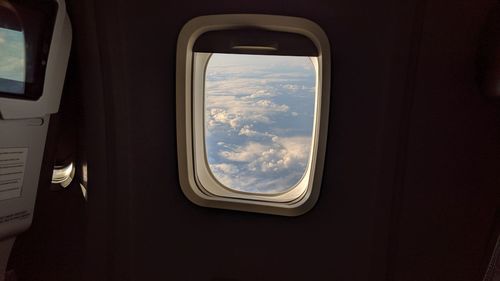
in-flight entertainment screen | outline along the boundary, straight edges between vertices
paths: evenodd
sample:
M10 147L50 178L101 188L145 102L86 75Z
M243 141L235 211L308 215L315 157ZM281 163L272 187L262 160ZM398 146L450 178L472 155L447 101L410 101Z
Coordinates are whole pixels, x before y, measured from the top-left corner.
M49 0L35 1L30 2L17 0L10 1L0 1L0 97L36 100L42 95L48 57L55 19L57 12L57 2Z
M26 76L26 53L24 34L24 32L0 27L0 92L11 94L24 94L24 87Z

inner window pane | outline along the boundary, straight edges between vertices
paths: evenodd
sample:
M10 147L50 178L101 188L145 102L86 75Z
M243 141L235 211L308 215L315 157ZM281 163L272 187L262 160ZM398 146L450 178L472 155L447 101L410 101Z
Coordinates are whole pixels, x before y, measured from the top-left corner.
M234 190L257 193L276 193L288 190L299 182L305 173L310 157L316 97L316 71L310 57L288 56L222 54L216 53L211 56L206 69L205 84L205 147L209 166L216 179L226 187Z
M25 45L24 32L0 27L0 92L15 94L24 94L25 70Z

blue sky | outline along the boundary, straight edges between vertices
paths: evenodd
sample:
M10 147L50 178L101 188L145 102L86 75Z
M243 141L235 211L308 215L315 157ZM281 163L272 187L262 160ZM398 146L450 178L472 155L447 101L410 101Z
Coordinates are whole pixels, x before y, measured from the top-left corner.
M25 78L25 57L24 36L22 31L17 31L8 29L0 28L0 78L13 80L17 81L24 82Z
M220 54L213 54L208 64L206 72L205 97L205 141L208 161L213 174L221 183L230 188L243 191L263 193L272 193L285 191L301 180L308 163L310 151L315 99L316 75L313 64L308 57L250 55Z

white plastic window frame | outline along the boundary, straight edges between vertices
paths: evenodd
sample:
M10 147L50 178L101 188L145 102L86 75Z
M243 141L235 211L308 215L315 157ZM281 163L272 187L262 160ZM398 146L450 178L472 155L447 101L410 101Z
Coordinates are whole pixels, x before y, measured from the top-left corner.
M327 36L319 26L310 20L295 17L251 14L232 14L204 16L194 18L184 25L179 35L177 45L176 88L177 143L179 178L182 191L188 199L199 206L290 216L298 216L310 210L316 203L320 192L325 154L329 111L331 66L330 65L330 46ZM192 49L198 37L208 31L235 29L253 27L272 31L296 33L307 37L313 42L318 50L318 57L313 59L316 70L316 98L311 150L309 162L304 176L298 184L283 193L261 194L238 191L226 187L217 181L211 172L205 153L204 122L204 88L205 70L211 54L199 53L195 54Z

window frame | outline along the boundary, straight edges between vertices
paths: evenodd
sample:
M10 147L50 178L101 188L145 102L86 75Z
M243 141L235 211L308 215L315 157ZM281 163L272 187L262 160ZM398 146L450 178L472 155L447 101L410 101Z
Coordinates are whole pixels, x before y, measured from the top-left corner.
M177 141L179 178L182 191L189 200L200 206L290 216L297 216L310 210L315 204L319 196L325 155L328 124L330 91L330 46L327 36L318 25L306 19L293 17L249 14L234 14L230 15L217 15L197 17L189 21L180 32L177 44L176 97ZM247 27L301 34L310 39L316 46L319 54L314 64L316 69L316 101L311 151L307 168L304 176L296 186L282 193L264 194L239 191L223 186L213 175L206 159L204 119L205 111L204 103L205 73L211 53L193 53L193 46L199 36L209 31L249 28Z

